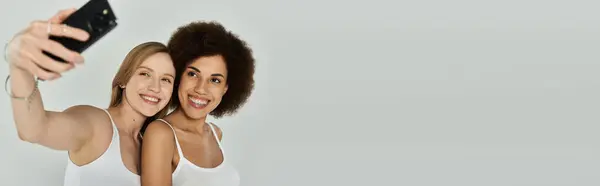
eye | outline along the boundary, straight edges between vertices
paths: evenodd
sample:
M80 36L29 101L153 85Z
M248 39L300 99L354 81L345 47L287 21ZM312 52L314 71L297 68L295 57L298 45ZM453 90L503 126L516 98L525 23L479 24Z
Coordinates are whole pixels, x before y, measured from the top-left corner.
M173 82L169 79L167 78L166 78L162 79L162 80L168 83L172 83Z
M146 72L142 72L138 75L149 77L150 77L150 74Z
M186 74L191 77L196 77L197 75L195 72L191 71L190 71Z
M211 81L214 83L220 84L221 82L221 80L217 78L213 78Z

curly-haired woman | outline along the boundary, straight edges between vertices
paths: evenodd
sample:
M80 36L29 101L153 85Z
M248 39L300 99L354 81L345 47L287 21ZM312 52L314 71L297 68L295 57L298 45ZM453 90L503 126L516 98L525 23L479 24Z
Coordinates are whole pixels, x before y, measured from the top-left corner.
M228 162L220 142L223 132L214 124L205 120L209 114L216 118L233 114L246 102L254 87L254 60L251 49L247 46L245 42L216 22L193 22L177 29L170 39L168 46L175 65L176 75L174 90L172 97L172 106L175 110L163 119L156 120L148 125L144 133L142 149L142 166L141 181L143 186L170 186L195 185L210 186L214 185L225 186L234 186L239 185L239 175L235 168Z

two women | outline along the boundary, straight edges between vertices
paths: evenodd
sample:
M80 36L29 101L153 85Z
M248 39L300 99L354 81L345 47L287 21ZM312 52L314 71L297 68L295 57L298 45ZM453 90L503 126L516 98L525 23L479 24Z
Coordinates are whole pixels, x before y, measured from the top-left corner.
M169 41L168 50L158 43L150 42L138 46L128 54L113 81L111 105L105 110L90 106L74 106L62 112L53 112L44 110L41 100L34 82L34 75L43 79L53 79L60 77L60 73L73 68L75 63L82 61L81 56L48 39L49 34L84 40L88 37L84 31L56 24L75 10L59 12L50 22L36 22L15 37L8 47L8 55L11 66L11 90L13 94L13 113L21 139L56 149L68 151L70 159L65 176L65 185L81 186L96 185L141 185L145 186L160 185L239 185L239 174L227 161L220 140L223 132L215 125L205 120L208 114L218 117L233 114L246 102L253 88L254 61L251 50L241 39L215 22L196 22L179 28ZM171 96L173 112L165 118L148 124L141 142L140 131L144 124L164 116ZM66 60L66 64L53 61L43 55L41 51L47 51Z

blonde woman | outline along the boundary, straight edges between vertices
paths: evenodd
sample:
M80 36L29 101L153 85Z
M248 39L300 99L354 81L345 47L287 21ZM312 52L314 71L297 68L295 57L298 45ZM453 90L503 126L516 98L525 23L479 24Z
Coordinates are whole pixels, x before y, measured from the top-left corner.
M140 185L139 171L140 153L140 130L143 124L163 116L167 113L167 105L172 95L175 70L166 46L157 42L147 42L134 47L125 58L113 80L111 102L107 109L86 105L73 106L59 112L46 110L37 87L37 77L44 80L53 80L60 77L61 73L75 68L76 64L84 62L82 56L49 39L50 35L74 38L83 41L89 37L85 31L58 24L66 17L75 11L75 9L61 11L48 21L34 21L31 25L15 36L7 46L6 60L10 65L8 93L11 97L12 110L18 134L22 140L41 145L49 148L68 152L68 162L64 180L64 186L103 186L108 185L131 186ZM42 54L42 50L63 58L67 63L56 62ZM83 79L81 86L88 86Z

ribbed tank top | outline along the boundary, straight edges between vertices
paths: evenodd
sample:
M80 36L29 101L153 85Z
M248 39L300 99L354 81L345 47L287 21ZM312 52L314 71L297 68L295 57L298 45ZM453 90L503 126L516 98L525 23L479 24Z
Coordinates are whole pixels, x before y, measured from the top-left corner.
M100 157L88 164L81 166L74 164L69 157L66 168L64 182L64 186L141 186L140 177L127 169L124 164L121 157L120 140L118 130L109 112L103 109L109 116L113 130L111 142L105 152Z
M175 170L172 175L172 186L240 186L240 177L238 171L226 159L225 152L212 124L208 124L210 127L213 134L222 153L223 159L222 163L216 167L212 168L205 168L197 166L185 158L175 132L171 124L164 120L160 119L159 120L167 124L173 131L179 156L179 161Z

